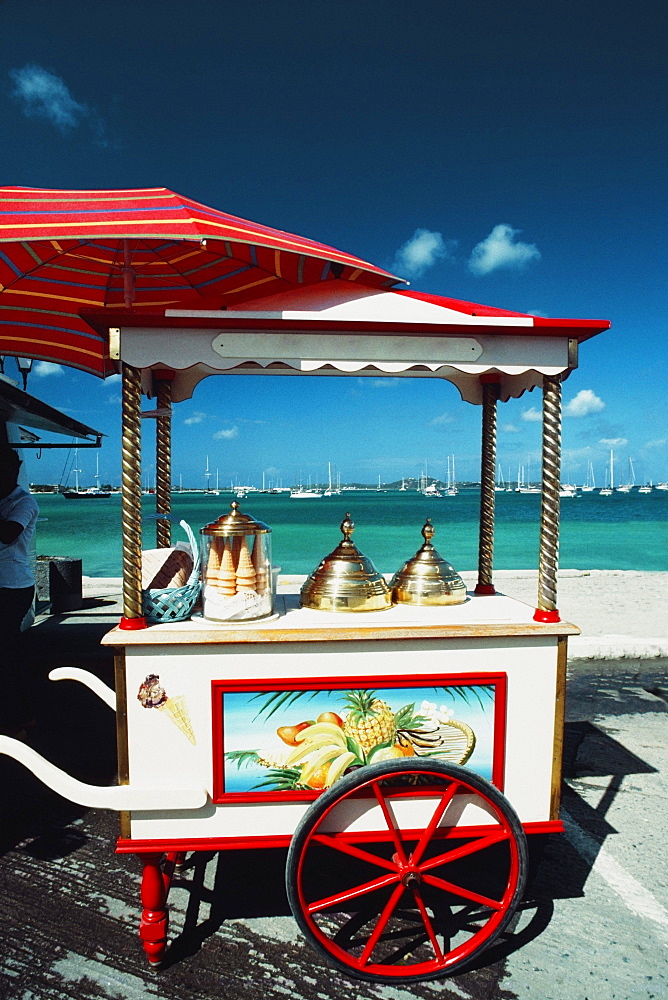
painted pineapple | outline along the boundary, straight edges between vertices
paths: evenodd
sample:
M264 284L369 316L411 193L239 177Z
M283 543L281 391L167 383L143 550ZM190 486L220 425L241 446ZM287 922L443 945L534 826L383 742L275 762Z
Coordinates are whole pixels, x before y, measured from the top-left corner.
M364 753L368 754L371 749L379 744L388 742L393 740L396 733L395 716L387 702L375 697L376 692L367 690L348 691L345 699L348 710L343 729L345 735L355 740Z

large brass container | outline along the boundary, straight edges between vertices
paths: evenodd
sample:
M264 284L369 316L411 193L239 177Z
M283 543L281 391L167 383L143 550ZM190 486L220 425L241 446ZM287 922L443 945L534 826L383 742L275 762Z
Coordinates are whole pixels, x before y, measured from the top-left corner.
M300 601L302 607L323 611L340 612L366 612L386 610L391 606L390 590L382 575L376 570L371 560L361 554L350 538L355 527L348 513L340 526L345 539L323 559L301 588Z
M467 600L466 587L462 579L448 562L443 559L431 543L435 530L428 517L421 533L425 542L416 553L394 576L390 585L392 589L392 600L396 603L423 606L436 606L460 604Z

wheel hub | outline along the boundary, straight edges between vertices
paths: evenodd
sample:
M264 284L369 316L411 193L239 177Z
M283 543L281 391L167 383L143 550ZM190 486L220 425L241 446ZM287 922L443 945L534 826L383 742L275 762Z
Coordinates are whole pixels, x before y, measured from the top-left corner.
M407 863L403 863L396 852L392 858L393 863L397 866L402 884L407 888L416 889L422 881L422 876L418 868L413 864L410 858Z

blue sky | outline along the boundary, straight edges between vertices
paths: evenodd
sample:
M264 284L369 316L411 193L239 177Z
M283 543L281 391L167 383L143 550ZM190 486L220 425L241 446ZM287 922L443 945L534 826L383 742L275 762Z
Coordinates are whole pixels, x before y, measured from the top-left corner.
M256 0L252 3L167 0L4 0L0 41L0 139L3 184L71 188L165 186L222 210L319 240L401 273L415 289L542 315L610 319L612 330L582 345L581 366L564 385L564 478L583 482L591 460L600 484L611 446L622 473L632 458L637 479L668 480L666 297L666 7L663 0L638 0L634 5L567 0L554 4L468 0ZM174 474L190 485L203 486L206 455L222 484L271 477L284 483L325 479L329 460L345 481L387 481L428 471L444 478L449 453L456 456L458 478L479 477L479 409L463 403L450 384L424 380L233 378L206 379L174 416ZM102 479L119 482L120 384L37 363L28 390L108 435L99 459ZM538 476L541 398L536 391L499 408L499 456L505 473L529 462ZM31 465L32 481L59 481L64 453L50 453ZM95 463L87 451L79 463L91 482ZM152 465L149 426L145 467Z

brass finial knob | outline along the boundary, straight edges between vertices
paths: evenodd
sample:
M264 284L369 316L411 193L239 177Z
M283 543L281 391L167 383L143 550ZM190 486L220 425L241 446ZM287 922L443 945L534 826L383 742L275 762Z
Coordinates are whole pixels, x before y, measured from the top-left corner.
M349 542L354 531L355 526L353 521L352 521L349 513L345 513L345 517L340 526L340 529L344 536L345 542Z
M435 530L431 521L430 518L427 518L421 532L426 544L430 544L433 536L435 532Z

